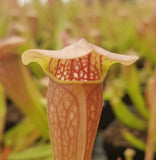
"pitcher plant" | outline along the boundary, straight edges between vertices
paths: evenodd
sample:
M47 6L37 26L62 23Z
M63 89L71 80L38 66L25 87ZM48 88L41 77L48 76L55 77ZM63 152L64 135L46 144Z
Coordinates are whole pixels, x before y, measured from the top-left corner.
M49 138L48 124L46 114L44 111L43 105L39 101L42 97L31 76L29 72L26 67L22 64L20 57L17 53L17 52L16 48L22 44L23 43L25 43L25 39L21 37L17 36L10 36L6 38L5 38L0 41L0 81L2 84L8 97L20 108L22 112L24 112L37 127L45 137ZM39 121L41 117L42 121Z
M84 39L80 39L79 41L75 43L60 50L54 51L34 49L25 51L22 56L22 60L25 65L29 64L31 62L36 62L40 64L46 73L49 77L49 84L47 96L48 102L47 106L49 125L50 132L53 149L53 160L91 160L93 146L96 135L101 113L102 108L103 104L103 83L108 69L112 64L116 63L120 63L127 66L135 62L139 58L136 56L121 55L112 53L92 44L91 44Z

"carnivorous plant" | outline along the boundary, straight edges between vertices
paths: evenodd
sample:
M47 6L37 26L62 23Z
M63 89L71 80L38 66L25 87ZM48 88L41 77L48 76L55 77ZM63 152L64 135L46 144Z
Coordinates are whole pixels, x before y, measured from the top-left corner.
M115 54L105 50L99 47L89 43L84 39L80 39L79 41L63 49L55 51L41 50L37 49L25 51L22 56L23 63L27 64L31 62L36 62L40 64L46 73L49 77L49 84L47 96L48 100L48 115L50 132L53 149L53 155L54 160L91 160L92 151L99 121L103 104L103 83L108 69L112 64L116 63L120 63L124 65L129 65L135 62L139 58L136 56L131 56Z
M39 101L42 97L36 86L32 80L32 78L30 74L26 68L22 63L20 58L21 57L16 54L18 50L15 50L16 47L25 42L25 39L21 37L17 36L10 36L6 38L5 38L0 41L0 81L2 84L6 93L9 97L31 120L34 124L38 127L45 137L49 137L48 128L47 118L42 105ZM42 117L42 121L40 121L41 116Z

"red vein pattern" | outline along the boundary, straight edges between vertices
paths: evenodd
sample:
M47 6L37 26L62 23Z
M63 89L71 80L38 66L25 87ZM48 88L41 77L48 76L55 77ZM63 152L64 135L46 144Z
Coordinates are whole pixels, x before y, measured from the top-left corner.
M54 160L91 160L92 149L94 142L101 113L103 102L102 94L103 90L103 86L102 83L98 84L64 84L58 83L50 79L50 82L48 92L48 110L49 126L51 135L51 139L53 148L53 156Z
M86 142L85 159L83 160L91 160L92 150L94 145L94 141L95 139L98 126L101 114L103 103L103 84L101 83L102 84L97 84L95 85L91 84L85 85L86 100L87 112L87 133Z
M100 80L100 79L102 75L102 59L105 58L100 55L101 54L95 53L94 52L82 57L74 59L66 59L68 60L61 59L57 59L51 58L49 65L49 70L51 74L59 80L66 81L91 81Z

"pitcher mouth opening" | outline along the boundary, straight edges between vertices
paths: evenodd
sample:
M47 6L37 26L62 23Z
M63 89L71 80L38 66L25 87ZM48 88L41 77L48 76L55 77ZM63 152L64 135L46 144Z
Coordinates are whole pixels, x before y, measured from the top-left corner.
M123 55L112 53L104 49L94 45L88 42L84 39L81 39L75 43L60 50L44 50L36 49L28 50L23 53L22 58L23 63L27 65L31 62L36 62L40 64L48 76L55 80L56 81L62 83L89 83L93 84L97 83L101 83L104 79L106 75L108 69L112 64L116 63L120 63L127 66L135 62L138 58L137 56L133 56Z
M90 83L90 84L101 83L104 79L106 74L106 69L107 68L103 67L103 56L99 54L92 52L87 55L74 59L57 59L51 58L49 63L48 74L51 78L58 82L63 83L79 83L77 84Z

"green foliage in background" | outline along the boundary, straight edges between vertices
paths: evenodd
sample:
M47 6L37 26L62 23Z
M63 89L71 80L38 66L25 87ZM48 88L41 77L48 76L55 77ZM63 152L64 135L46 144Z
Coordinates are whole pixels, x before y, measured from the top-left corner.
M113 52L124 54L137 54L140 58L137 64L128 68L112 67L107 77L107 81L104 88L104 94L103 98L111 104L113 112L123 125L129 128L140 131L147 131L149 118L149 110L145 92L148 80L153 74L154 67L156 63L156 8L153 2L139 1L141 2L116 0L93 5L80 4L76 2L72 1L68 3L63 3L57 0L54 0L52 5L43 5L36 0L32 0L31 3L17 9L13 10L14 8L7 10L5 4L0 4L0 40L10 35L18 35L26 38L26 43L19 46L18 51L20 60L20 54L25 50L34 48L47 49L59 49L83 37L92 43ZM2 133L2 127L5 123L4 118L7 110L6 101L8 97L4 97L5 89L0 83L0 142L2 142L4 146L0 152L0 158L4 156L3 151L9 147L8 160L29 159L33 159L40 160L45 159L49 160L51 156L51 151L48 132L47 121L45 117L46 111L45 104L41 103L45 97L48 83L44 74L39 66L35 64L31 64L26 70L21 72L25 78L25 84L32 103L28 103L31 110L24 114L23 120ZM132 145L141 150L145 150L146 146L144 141L135 136L131 133L127 132L123 132L123 137L131 143ZM131 104L126 103L123 99L127 95L131 102ZM30 71L32 77L31 81L30 78L23 72L27 72ZM22 111L22 109L25 104L20 104L18 108ZM10 102L17 107L17 102L13 100ZM35 96L35 91L40 96ZM23 87L20 83L19 87ZM34 90L34 86L38 88Z

